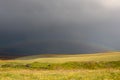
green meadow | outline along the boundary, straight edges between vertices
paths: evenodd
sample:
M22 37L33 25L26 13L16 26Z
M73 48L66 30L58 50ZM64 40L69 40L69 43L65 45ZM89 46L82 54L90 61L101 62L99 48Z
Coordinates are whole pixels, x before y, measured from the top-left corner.
M37 55L22 57L10 60L0 60L0 80L120 80L120 52L106 52L108 53L104 53L86 54L45 54Z

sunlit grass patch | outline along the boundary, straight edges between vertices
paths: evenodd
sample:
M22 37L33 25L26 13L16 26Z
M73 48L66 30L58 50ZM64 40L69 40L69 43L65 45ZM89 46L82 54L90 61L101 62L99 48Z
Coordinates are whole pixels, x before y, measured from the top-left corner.
M93 70L26 70L23 69L19 70L8 70L6 73L4 70L0 71L0 80L120 80L120 70L113 69L109 69Z

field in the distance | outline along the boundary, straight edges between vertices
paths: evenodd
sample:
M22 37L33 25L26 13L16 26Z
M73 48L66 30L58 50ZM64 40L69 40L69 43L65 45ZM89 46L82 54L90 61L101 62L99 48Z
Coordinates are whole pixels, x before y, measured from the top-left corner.
M86 54L49 54L45 54L29 56L25 57L21 57L13 60L1 60L0 63L0 80L120 80L120 52L109 52L107 53Z
M31 61L34 62L32 61L42 62L46 62L50 63L48 62L53 63L61 63L71 61L77 61L81 62L86 61L116 61L120 60L120 52L109 52L111 53L107 52L109 53L102 53L88 54L45 54L37 55L33 56L35 55L31 56L18 58L15 60L20 61L18 60L22 61L20 60L31 62Z

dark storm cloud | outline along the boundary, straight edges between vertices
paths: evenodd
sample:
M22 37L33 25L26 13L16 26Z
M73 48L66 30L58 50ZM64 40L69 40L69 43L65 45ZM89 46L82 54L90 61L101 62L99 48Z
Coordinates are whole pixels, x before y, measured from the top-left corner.
M3 48L9 47L18 44L23 44L26 42L30 41L34 42L49 41L68 41L86 44L89 43L93 43L96 45L103 45L109 49L120 49L119 43L120 39L119 37L120 33L119 30L120 30L119 26L120 16L119 17L120 11L119 0L110 0L112 1L106 0L57 0L0 0L0 47Z

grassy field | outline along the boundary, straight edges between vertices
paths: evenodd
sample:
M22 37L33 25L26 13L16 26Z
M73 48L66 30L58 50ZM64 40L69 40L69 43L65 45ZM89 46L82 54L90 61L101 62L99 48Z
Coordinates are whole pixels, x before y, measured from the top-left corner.
M36 55L24 57L22 57L12 60L0 60L0 62L18 62L23 63L21 62L26 63L36 62L51 63L61 63L68 62L72 61L73 63L73 61L77 62L75 61L79 62L94 61L99 61L97 62L102 61L120 61L120 52L110 52L106 53L102 53L88 54L46 54Z
M120 80L120 52L107 52L109 53L105 53L87 54L73 54L75 55L69 54L70 55L66 54L46 54L31 56L23 57L12 60L1 60L0 63L0 80Z
M3 70L5 69L1 69L0 72L0 80L120 80L120 70L111 69L97 70L27 70L23 69L17 70L9 69Z

